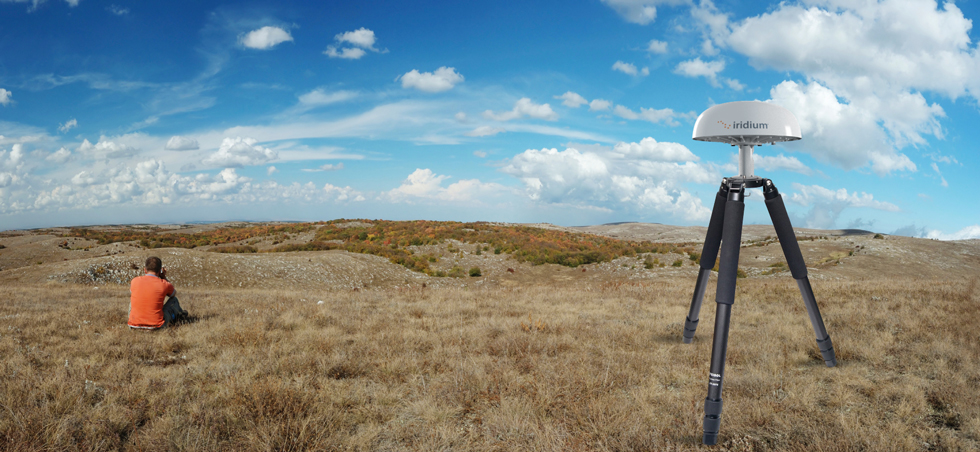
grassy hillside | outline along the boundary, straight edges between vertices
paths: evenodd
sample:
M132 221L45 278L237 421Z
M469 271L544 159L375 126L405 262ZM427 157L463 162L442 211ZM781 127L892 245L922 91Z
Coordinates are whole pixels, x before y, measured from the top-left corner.
M191 289L182 292L182 301L196 321L167 331L143 332L125 328L128 294L123 287L56 286L0 288L0 357L0 450L699 450L702 400L705 396L713 306L707 302L695 344L682 345L680 334L693 282L685 278L640 284L537 286L489 289L391 289L313 292ZM976 334L980 312L976 282L896 280L822 282L814 286L837 349L840 367L824 368L794 282L783 278L742 280L735 306L729 352L720 450L976 450L980 445L980 409L974 391L980 380L980 348Z

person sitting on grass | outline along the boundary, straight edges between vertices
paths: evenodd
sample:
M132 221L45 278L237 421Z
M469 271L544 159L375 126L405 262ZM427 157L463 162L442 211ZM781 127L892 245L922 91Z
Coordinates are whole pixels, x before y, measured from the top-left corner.
M140 329L156 329L170 325L179 320L186 318L187 312L180 307L174 287L166 278L166 271L159 257L152 256L146 259L144 270L146 275L134 278L131 282L131 302L128 322L129 328Z

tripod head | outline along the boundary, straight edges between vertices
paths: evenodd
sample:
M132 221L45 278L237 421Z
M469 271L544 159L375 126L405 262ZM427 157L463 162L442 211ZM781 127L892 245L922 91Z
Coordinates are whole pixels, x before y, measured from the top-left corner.
M753 178L752 153L754 146L779 142L800 140L802 136L797 118L788 110L771 103L756 101L741 101L715 105L707 109L699 116L695 124L692 138L699 141L720 142L739 147L739 178Z

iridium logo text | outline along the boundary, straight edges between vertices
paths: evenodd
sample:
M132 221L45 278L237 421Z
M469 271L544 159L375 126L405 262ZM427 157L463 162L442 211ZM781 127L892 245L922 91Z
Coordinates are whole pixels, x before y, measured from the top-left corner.
M750 121L735 121L732 125L733 128L738 129L768 129L768 123L757 123ZM726 130L728 127L726 124Z

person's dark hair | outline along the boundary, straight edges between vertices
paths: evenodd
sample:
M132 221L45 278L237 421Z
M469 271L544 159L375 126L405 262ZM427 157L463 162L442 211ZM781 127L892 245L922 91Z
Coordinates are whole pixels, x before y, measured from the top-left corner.
M147 271L151 271L158 274L162 271L162 262L160 258L155 256L151 256L146 259L145 264L145 268Z

